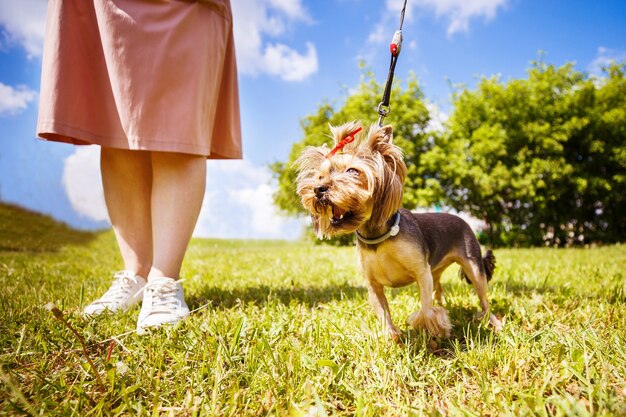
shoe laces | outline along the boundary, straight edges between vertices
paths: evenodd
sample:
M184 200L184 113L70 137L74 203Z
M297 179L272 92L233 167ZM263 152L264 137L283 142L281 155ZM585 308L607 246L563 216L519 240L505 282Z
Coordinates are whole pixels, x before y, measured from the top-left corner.
M140 290L150 294L151 305L150 314L161 313L170 313L174 310L179 309L181 305L180 301L177 297L177 293L180 286L179 284L185 280L157 280L153 281L148 281L148 284ZM144 297L144 303L146 300L145 295Z
M113 282L109 288L100 299L96 300L93 304L119 304L125 301L131 293L135 284L137 284L137 279L135 275L131 274L127 271L120 271L115 273Z

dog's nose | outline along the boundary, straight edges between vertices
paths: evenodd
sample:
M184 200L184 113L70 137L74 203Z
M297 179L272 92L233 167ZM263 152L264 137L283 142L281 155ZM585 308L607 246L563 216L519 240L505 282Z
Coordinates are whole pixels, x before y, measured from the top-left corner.
M327 185L321 185L323 186L318 186L314 188L315 195L319 198L321 198L323 195L329 188Z

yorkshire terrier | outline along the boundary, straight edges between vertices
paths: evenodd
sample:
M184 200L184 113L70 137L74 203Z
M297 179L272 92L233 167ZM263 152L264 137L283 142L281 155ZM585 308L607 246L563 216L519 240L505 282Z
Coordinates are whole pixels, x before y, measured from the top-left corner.
M495 270L495 256L488 250L483 259L479 243L469 225L459 217L444 213L413 213L401 207L404 183L407 171L401 149L393 144L392 127L373 125L365 138L360 132L362 128L357 122L330 128L335 146L331 151L326 145L306 148L296 162L298 168L297 192L304 207L310 212L315 233L320 239L356 232L359 261L366 281L370 301L385 330L394 340L399 341L402 333L393 323L383 287L399 287L418 282L422 308L408 317L407 323L415 328L422 328L436 336L449 336L452 326L446 310L440 306L433 306L433 298L440 305L444 302L440 280L442 272L455 261L461 266L460 275L475 287L482 311L478 315L479 319L489 313L489 322L497 332L503 327L498 318L489 312L487 285Z

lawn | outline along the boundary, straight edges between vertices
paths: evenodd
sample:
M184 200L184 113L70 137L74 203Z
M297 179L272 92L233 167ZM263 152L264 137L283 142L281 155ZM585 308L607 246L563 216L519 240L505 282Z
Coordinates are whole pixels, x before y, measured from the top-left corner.
M93 233L77 232L43 217L2 205L0 211L0 366L0 415L273 415L281 416L536 415L626 415L626 245L583 249L496 249L498 265L489 289L493 311L506 320L505 329L497 335L472 318L479 305L471 287L459 279L453 266L443 275L444 294L454 329L450 339L435 339L405 326L405 342L400 346L383 337L370 307L357 265L355 249L288 242L193 240L183 268L186 298L194 313L183 323L141 337L133 332L138 310L86 320L80 313L83 306L108 287L113 270L122 268L111 231ZM387 291L394 320L399 325L420 306L417 286ZM53 302L65 315L59 320L45 306Z

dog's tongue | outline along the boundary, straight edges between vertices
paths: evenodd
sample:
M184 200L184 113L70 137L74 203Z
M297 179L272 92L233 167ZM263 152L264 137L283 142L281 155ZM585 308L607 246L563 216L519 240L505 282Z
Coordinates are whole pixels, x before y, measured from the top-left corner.
M333 218L336 219L340 219L346 212L346 211L336 206L333 206Z

